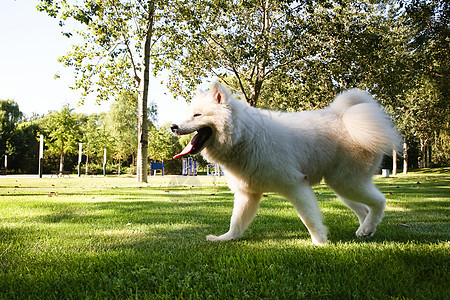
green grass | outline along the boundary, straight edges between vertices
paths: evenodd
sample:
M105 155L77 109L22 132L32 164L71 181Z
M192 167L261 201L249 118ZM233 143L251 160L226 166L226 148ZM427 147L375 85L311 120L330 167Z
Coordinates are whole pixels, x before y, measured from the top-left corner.
M272 193L264 197L258 215L241 240L223 243L206 242L206 234L220 234L227 231L233 203L233 198L223 179L159 177L148 184L137 185L132 178L54 178L34 179L0 178L0 299L130 298L171 299L368 299L449 299L450 228L449 224L450 168L412 173L392 178L376 178L377 185L388 198L386 215L373 238L357 239L354 234L358 226L357 218L334 195L324 184L315 188L328 227L330 244L325 247L314 247L306 229L301 223L291 205L284 199ZM173 186L183 182L186 186Z

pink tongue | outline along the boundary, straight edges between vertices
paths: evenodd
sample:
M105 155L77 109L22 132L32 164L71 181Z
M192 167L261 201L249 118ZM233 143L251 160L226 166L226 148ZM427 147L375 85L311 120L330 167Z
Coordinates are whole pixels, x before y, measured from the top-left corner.
M187 154L189 154L192 150L194 146L198 139L198 134L196 134L184 149L178 154L173 157L173 159L176 159Z

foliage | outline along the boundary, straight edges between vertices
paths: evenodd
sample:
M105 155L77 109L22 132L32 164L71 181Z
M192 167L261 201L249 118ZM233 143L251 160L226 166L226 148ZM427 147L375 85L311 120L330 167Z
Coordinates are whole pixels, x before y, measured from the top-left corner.
M450 121L450 110L448 101L440 92L436 85L431 82L429 77L422 77L415 80L415 88L410 89L405 95L402 107L400 108L403 112L400 116L399 125L403 132L410 136L414 136L419 139L423 147L431 142L439 132L448 132L448 125Z
M67 24L77 24L75 32L66 31L62 33L70 39L73 35L80 37L82 42L74 45L72 51L58 59L66 66L74 68L75 74L75 82L73 89L82 89L84 97L92 93L97 93L97 100L107 100L117 94L127 91L136 93L140 80L140 72L143 64L137 60L140 56L145 33L143 29L145 24L142 12L148 8L146 3L131 2L102 0L98 1L78 1L39 0L38 10L43 11L51 16L60 20L59 25L65 30Z
M45 141L49 151L60 156L60 166L59 171L62 173L64 165L64 155L66 154L75 153L78 149L78 142L81 136L80 124L72 109L67 104L59 111L53 112L47 116L46 128L45 129L48 133L48 139Z
M80 141L83 145L82 146L82 152L86 157L86 162L85 173L89 173L89 158L97 155L102 156L106 148L107 153L111 153L112 144L111 141L112 137L110 132L106 130L102 123L102 119L104 118L104 114L101 115L93 114L88 116L78 116L81 118L80 123L82 137Z
M11 172L24 173L37 172L38 150L36 140L37 133L39 132L39 126L33 122L26 122L22 112L21 112L17 103L13 100L2 100L0 103L0 149L1 167L4 167L4 155L8 155L8 171Z
M398 59L404 67L405 77L401 83L404 87L404 91L398 94L399 103L396 109L398 113L397 122L403 133L408 137L414 137L419 141L422 165L426 157L427 150L431 145L440 146L433 148L433 155L440 158L440 162L448 164L450 160L444 149L448 147L450 141L447 137L449 132L450 98L449 91L450 65L449 61L450 53L450 4L446 1L424 0L415 0L409 2L397 25L404 28L399 39L403 45L406 54L398 55Z
M172 54L166 64L158 67L171 69L170 87L175 94L188 96L190 90L206 77L216 77L225 83L252 105L286 111L321 108L327 105L336 94L344 89L359 87L373 93L381 103L393 116L406 138L415 137L421 145L421 152L434 142L434 136L446 137L448 132L449 98L449 5L448 1L425 0L403 1L299 1L235 1L227 3L220 1L185 0L172 10L170 20L177 20L160 44L159 52ZM439 158L446 155L438 148L433 150ZM427 116L413 115L418 112Z
M106 130L112 134L114 146L113 150L115 159L122 159L130 155L135 155L137 148L137 126L138 122L137 107L137 97L132 94L122 94L115 102L111 104L109 112L105 115L104 124Z
M117 97L116 101L110 105L110 109L103 119L104 130L111 135L111 149L113 153L113 159L124 160L131 156L133 161L131 163L134 168L138 141L138 127L137 94L129 93L123 93ZM148 123L150 128L153 128L157 118L157 107L155 103L151 103L148 109L149 115ZM150 138L150 143L152 142Z
M37 137L39 137L40 129L37 123L33 122L25 122L19 124L16 129L13 135L12 144L14 147L14 151L8 159L8 168L13 170L18 173L38 173L39 149L39 145Z
M199 181L186 181L186 186L172 186L169 178L156 176L146 185L136 184L133 178L104 178L24 179L19 182L10 178L0 178L0 192L3 196L0 205L0 298L12 299L21 298L45 299L60 298L104 298L173 299L178 298L269 299L444 299L448 298L449 236L448 190L450 170L447 168L376 180L377 185L388 197L386 215L373 238L358 239L353 235L359 223L352 212L341 203L325 185L315 187L326 225L330 228L330 244L324 247L313 246L306 228L302 225L291 204L275 194L268 194L263 200L257 217L241 241L220 243L207 242L204 235L226 231L233 204L233 196L222 180L206 183L206 178L191 178Z
M18 104L13 100L1 100L0 103L0 157L4 157L5 154L8 155L12 154L13 149L11 140L14 132L18 124L22 119L23 115L19 108Z
M413 61L410 71L416 73L423 74L432 79L436 86L447 100L449 99L449 91L450 63L449 59L450 53L450 43L449 39L450 35L450 4L448 1L428 0L412 0L406 8L405 23L409 29L409 37L408 44Z
M341 1L333 3L324 1L307 9L308 18L305 22L305 29L311 37L309 43L311 48L304 59L280 69L270 79L265 82L265 87L261 93L261 106L266 108L295 111L322 108L328 104L337 92L349 87L361 86L370 74L368 69L372 67L376 58L385 46L379 33L380 27L374 13L374 7L364 1Z
M387 81L393 68L392 58L396 45L393 41L390 21L397 13L398 8L392 5L374 4L370 1L265 1L194 1L180 1L178 6L172 10L173 15L170 19L178 19L169 32L167 37L161 41L159 51L171 53L172 57L164 67L170 68L173 77L169 83L174 93L183 96L205 77L218 77L253 106L269 107L284 110L310 109L324 106L340 90L351 87L374 88L380 86L380 81Z
M308 13L305 7L309 7L308 3L293 3L289 1L235 1L231 2L186 0L177 2L177 6L170 10L169 20L177 20L167 31L166 37L161 40L159 51L171 54L164 67L170 67L172 78L169 85L175 94L186 96L186 91L192 90L193 86L200 82L202 78L213 75L218 77L241 93L247 102L255 106L258 101L263 82L272 77L280 69L287 68L308 58L314 46L311 42L312 37L306 29ZM229 75L233 76L233 81L228 81Z

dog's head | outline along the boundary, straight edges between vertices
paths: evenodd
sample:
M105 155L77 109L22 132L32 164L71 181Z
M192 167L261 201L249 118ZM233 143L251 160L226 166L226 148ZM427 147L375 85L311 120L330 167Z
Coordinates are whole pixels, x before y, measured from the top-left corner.
M219 83L215 82L208 92L198 92L196 96L192 101L189 107L189 113L186 120L172 124L171 129L173 133L179 136L197 132L188 145L178 154L173 157L178 158L184 155L191 154L196 154L215 143L224 143L227 135L229 119L231 114L229 103L232 97L228 90Z

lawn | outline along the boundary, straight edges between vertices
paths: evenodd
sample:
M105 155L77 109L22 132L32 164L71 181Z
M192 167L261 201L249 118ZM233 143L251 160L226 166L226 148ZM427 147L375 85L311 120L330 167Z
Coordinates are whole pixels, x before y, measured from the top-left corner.
M315 187L329 232L330 244L324 247L313 247L308 233L288 201L275 194L266 194L256 218L241 240L222 243L206 242L206 234L220 234L227 231L234 199L223 179L167 177L154 179L148 184L136 184L133 178L102 177L84 178L14 178L0 177L0 299L40 299L91 298L144 299L440 299L449 299L450 225L450 167L387 178L376 177L376 184L388 198L386 215L373 238L357 239L354 234L358 226L357 218L334 195L324 184Z

